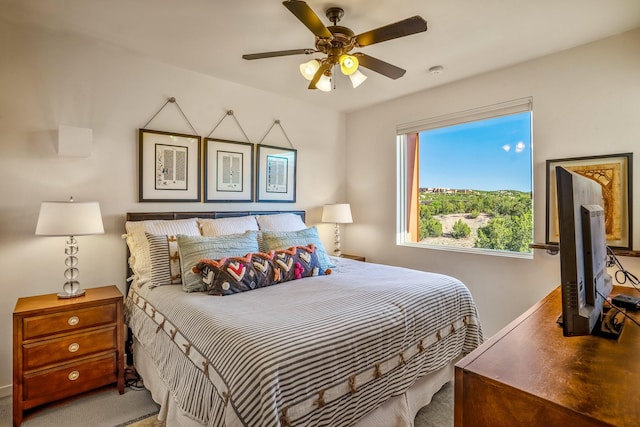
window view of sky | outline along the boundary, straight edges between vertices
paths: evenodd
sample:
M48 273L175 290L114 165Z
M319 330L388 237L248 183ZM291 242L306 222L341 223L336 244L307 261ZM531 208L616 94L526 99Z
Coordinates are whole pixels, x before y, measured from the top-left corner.
M514 190L528 192L532 191L531 126L531 112L527 112L420 132L420 164L419 179L420 187L436 188L469 189L492 191L497 190Z

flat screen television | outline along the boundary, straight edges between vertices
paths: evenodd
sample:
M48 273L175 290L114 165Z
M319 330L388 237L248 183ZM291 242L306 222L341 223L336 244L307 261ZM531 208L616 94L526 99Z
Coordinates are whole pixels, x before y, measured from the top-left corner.
M559 245L561 271L562 319L563 335L568 336L587 335L593 333L602 313L604 301L612 291L612 280L607 271L607 251L604 204L601 185L597 182L557 165L555 170L557 190Z

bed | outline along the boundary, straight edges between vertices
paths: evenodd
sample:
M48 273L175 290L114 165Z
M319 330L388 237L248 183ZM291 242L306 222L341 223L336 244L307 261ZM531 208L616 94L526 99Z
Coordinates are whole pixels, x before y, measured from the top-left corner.
M131 272L125 307L134 365L161 409L158 417L170 426L341 426L412 426L416 414L442 386L453 378L453 365L482 342L482 332L475 305L467 288L455 278L439 274L333 257L326 253L314 227L306 227L302 210L285 212L235 212L127 213L128 264ZM270 253L273 258L313 254L309 274L271 285L219 295L222 288L207 284L201 267L202 241L215 245L226 239L224 249L205 247L215 264L252 258L238 255L247 248L233 240L258 235L258 253ZM165 282L139 266L142 256L155 257L149 264L156 269L180 261L182 277L164 272ZM166 236L168 262L159 254L152 237ZM139 241L146 237L146 249L131 241L136 233ZM196 290L191 273L200 275ZM237 254L219 255L231 247ZM201 245L190 255L193 241ZM283 245L292 242L298 245L285 249Z

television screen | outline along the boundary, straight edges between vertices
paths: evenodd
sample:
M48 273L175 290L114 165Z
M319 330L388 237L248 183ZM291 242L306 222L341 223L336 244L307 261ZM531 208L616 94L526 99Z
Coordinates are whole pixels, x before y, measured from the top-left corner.
M560 166L556 166L556 173L560 250L562 305L562 318L563 334L567 336L592 334L600 317L605 298L609 296L612 289L612 281L606 269L607 248L604 215L602 189L598 182L568 170Z

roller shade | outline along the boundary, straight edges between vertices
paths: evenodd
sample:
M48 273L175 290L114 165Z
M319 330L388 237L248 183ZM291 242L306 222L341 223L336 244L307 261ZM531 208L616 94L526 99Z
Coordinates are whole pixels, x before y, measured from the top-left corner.
M507 115L531 111L533 102L532 97L527 97L497 104L435 117L407 123L398 125L397 130L398 135L413 133L470 122Z

